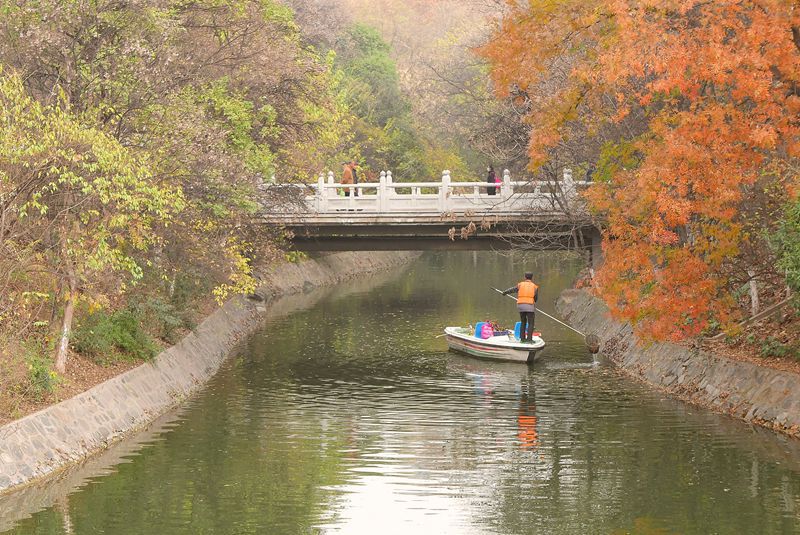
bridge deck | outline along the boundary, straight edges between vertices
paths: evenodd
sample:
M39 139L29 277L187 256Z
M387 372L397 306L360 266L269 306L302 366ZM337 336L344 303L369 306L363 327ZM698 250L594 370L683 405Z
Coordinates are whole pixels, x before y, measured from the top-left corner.
M414 212L376 213L353 209L322 213L265 213L261 216L268 222L293 226L342 225L393 225L397 226L441 224L466 224L470 222L505 223L535 222L571 223L577 221L581 224L590 224L588 217L583 216L576 218L561 212L554 211L540 212L520 211L498 212L490 211L466 211L458 213Z

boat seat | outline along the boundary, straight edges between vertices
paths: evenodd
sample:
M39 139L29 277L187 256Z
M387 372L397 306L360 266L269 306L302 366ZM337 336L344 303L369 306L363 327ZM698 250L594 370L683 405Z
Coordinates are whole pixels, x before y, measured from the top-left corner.
M478 322L475 327L475 331L472 335L477 338L481 338L481 332L482 326L487 322Z

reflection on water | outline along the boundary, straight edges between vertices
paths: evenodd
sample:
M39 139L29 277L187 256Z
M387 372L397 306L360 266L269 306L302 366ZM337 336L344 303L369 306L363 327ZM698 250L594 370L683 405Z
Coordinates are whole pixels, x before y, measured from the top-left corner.
M548 313L559 290L569 284L580 264L551 253L522 260L488 253L428 254L405 273L396 272L377 287L344 285L337 291L312 299L313 309L274 318L230 361L205 391L187 405L165 431L146 439L111 472L97 476L16 525L16 533L410 533L799 533L800 451L794 442L662 397L602 366L596 366L577 335L540 317L536 327L551 342L542 361L533 366L482 361L447 352L441 328L488 318L509 324L516 320L513 303L488 290L488 286L509 287L529 265L542 285L542 303Z

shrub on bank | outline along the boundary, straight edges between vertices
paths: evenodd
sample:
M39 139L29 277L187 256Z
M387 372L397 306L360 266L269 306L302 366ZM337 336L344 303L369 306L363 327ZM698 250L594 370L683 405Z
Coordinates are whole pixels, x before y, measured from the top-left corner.
M73 334L72 345L77 352L89 357L98 362L108 362L121 358L132 358L142 360L151 360L159 351L159 347L151 336L143 329L141 313L135 309L128 308L108 314L102 310L84 317L80 324Z
M784 343L771 335L761 342L760 355L766 358L772 357L775 358L791 358L797 361L800 361L800 346L796 343Z
M143 329L155 337L161 339L170 344L177 343L181 336L183 330L188 324L172 303L162 298L153 296L140 299L134 299L128 307L140 320Z
M45 339L32 334L24 342L0 336L0 425L24 415L32 403L37 403L52 399L61 383L61 378L52 370L53 362L52 356L53 348Z
M25 361L28 372L28 390L34 399L41 400L50 394L54 393L60 381L60 377L53 370L53 360L40 348L28 346L25 351Z

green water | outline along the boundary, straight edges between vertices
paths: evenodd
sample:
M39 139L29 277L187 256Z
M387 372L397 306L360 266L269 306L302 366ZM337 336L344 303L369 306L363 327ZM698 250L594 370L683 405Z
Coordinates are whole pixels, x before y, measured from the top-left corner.
M541 304L548 313L559 291L570 283L581 264L551 252L525 258L470 252L427 254L407 269L303 296L275 308L312 307L271 318L237 353L201 394L151 430L61 481L0 501L0 529L22 534L267 533L415 534L632 533L800 533L800 449L795 442L669 399L619 375L612 367L594 363L577 335L538 316L536 326L550 343L536 366L482 361L450 353L440 335L443 326L491 318L510 326L516 319L514 303L487 290L487 286L509 287L530 267L541 286Z

